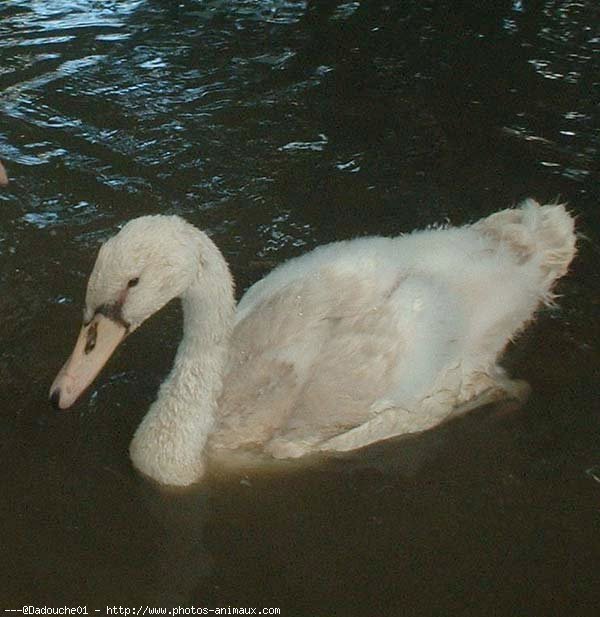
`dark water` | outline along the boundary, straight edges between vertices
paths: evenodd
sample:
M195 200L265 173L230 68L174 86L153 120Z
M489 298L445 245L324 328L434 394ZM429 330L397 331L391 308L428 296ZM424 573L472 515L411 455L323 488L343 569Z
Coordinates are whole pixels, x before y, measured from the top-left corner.
M91 0L6 0L0 3L0 151L12 181L0 194L0 443L2 480L0 538L0 607L82 605L104 612L106 605L280 607L283 615L588 615L597 611L600 589L600 409L599 399L600 215L600 7L596 1L364 1L360 2ZM460 225L531 195L541 200L565 199L579 216L580 253L569 277L560 283L560 309L547 310L507 354L506 366L532 384L533 394L524 408L489 408L423 435L389 443L309 469L277 474L211 478L192 494L165 495L139 478L130 466L126 446L170 364L179 334L178 307L171 307L132 338L74 413L58 415L46 404L48 386L72 347L79 326L84 287L98 244L126 220L145 213L175 212L209 231L230 262L241 291L281 261L329 240L373 233L393 234L447 219Z

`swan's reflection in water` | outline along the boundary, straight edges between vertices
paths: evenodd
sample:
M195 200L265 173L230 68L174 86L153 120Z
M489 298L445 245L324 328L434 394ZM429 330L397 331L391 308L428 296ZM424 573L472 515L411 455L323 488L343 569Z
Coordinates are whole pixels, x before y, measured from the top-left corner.
M155 575L144 595L154 598L153 602L157 606L171 606L189 605L193 597L193 593L199 579L210 578L212 570L213 559L205 544L204 528L211 516L210 488L202 486L184 491L166 490L148 482L143 481L136 483L136 491L147 514L160 527L155 542L154 554L148 556L150 561L156 561Z
M510 422L518 410L517 403L508 402L486 407L427 432L389 440L357 452L327 457L316 457L307 461L280 462L268 468L248 469L238 473L213 468L205 483L192 489L180 490L166 489L142 480L135 482L135 492L149 517L159 529L156 539L154 579L147 590L164 605L225 606L229 605L292 606L298 600L293 589L299 580L311 581L318 571L327 573L321 582L327 587L331 574L320 561L347 558L349 564L357 560L353 550L374 530L396 530L400 539L413 524L409 517L431 518L431 513L415 511L414 507L403 513L403 504L408 499L422 500L421 484L430 476L433 482L439 463L456 449L465 449L494 440L497 448L503 439L510 439ZM317 584L314 593L325 593ZM284 579L289 576L290 590ZM336 593L333 587L330 592L335 599Z

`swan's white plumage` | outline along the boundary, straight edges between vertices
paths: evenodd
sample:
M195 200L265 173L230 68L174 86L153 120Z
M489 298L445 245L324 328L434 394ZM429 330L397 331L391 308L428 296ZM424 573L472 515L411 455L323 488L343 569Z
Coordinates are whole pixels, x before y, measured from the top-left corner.
M484 393L511 394L513 387L496 362L507 343L532 317L539 303L550 301L553 282L565 273L576 249L573 220L562 205L541 206L530 199L518 209L503 211L462 228L433 229L395 238L363 238L326 245L286 263L250 288L234 311L231 277L223 258L209 238L177 217L144 217L131 222L102 249L89 283L86 310L90 317L103 302L120 302L123 317L133 328L175 295L181 295L184 306L184 335L173 370L134 437L130 453L138 469L164 484L188 485L202 477L206 456L224 456L237 449L257 450L278 458L298 457L312 452L349 450L396 435L428 429L456 412L470 408ZM140 286L125 292L127 279L140 275Z

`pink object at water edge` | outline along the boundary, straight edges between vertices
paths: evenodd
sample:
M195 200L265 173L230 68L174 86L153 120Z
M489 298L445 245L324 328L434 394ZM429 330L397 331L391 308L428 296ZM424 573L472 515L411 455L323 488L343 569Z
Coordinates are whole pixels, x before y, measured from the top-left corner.
M1 161L0 164L0 186L7 186L9 182L7 173Z

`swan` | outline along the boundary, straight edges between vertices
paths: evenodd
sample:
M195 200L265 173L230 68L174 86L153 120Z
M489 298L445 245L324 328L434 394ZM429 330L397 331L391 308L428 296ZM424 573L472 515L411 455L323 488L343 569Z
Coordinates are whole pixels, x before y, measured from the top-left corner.
M511 381L497 362L507 343L530 321L539 305L552 302L554 281L565 274L576 250L574 219L561 204L542 205L529 198L517 208L503 210L467 226L433 228L395 237L364 237L321 246L276 268L247 291L236 308L233 280L223 255L207 235L178 216L156 215L133 219L101 247L87 285L82 328L72 353L51 386L49 399L57 409L69 408L94 379L119 343L174 297L180 297L183 307L183 334L172 369L134 435L129 451L134 466L143 474L163 485L186 486L200 481L211 458L226 459L238 452L255 452L276 459L298 458L311 453L348 451L398 435L426 430L451 417L489 401L522 395L521 382Z

